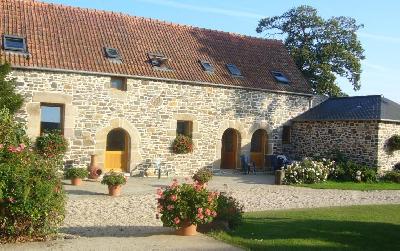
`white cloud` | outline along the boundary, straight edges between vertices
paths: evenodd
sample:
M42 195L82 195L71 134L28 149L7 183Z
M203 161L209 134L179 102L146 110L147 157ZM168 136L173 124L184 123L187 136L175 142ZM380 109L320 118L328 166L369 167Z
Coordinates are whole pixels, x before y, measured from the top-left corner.
M153 4L157 5L161 5L171 7L182 9L195 11L207 13L217 14L221 15L238 17L256 19L260 19L264 17L264 16L256 13L244 11L224 9L222 8L207 7L180 2L176 1L164 0L136 0L136 1Z
M358 34L360 37L369 38L377 40L384 42L395 43L400 43L400 37L387 36L385 35L376 34L360 32Z

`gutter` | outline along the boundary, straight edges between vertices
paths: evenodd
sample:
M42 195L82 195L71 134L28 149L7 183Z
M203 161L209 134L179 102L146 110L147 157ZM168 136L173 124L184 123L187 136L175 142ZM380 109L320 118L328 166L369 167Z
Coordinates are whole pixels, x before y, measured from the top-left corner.
M282 94L288 94L308 97L312 97L314 95L312 94L295 92L274 90L265 89L248 87L237 86L233 86L222 84L218 84L206 82L185 80L181 80L165 78L154 77L135 75L117 74L98 72L86 71L72 70L56 68L37 67L25 66L11 66L12 69L31 70L46 71L64 73L73 73L91 75L107 76L112 77L110 76L117 77L125 77L129 78L151 80L158 81L175 82L177 83L188 84L206 86L221 87L225 88L238 89L250 90L264 92L268 92Z

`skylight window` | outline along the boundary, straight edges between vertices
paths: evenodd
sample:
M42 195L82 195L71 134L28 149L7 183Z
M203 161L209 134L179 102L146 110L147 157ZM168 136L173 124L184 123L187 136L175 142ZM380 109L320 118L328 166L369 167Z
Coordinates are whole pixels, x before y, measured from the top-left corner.
M3 46L4 50L15 51L22 52L26 52L26 43L25 38L17 36L7 35L3 35Z
M155 68L162 69L169 69L168 62L168 58L163 55L164 54L158 53L149 53L148 55L150 64Z
M232 76L242 76L241 72L237 66L233 64L226 64L226 66Z
M289 80L283 73L276 71L272 71L272 73L275 79L279 82L285 84L289 84Z
M120 56L118 50L114 48L108 47L104 47L106 57L107 57L111 59L120 59Z
M211 73L214 72L214 68L211 63L210 63L207 61L199 61L204 71Z

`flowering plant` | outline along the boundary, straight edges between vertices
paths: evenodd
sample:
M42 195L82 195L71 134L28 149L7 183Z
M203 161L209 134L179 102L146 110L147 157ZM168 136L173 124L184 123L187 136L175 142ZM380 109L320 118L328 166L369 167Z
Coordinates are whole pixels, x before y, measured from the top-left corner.
M193 175L192 179L195 181L198 181L200 183L206 183L212 179L213 175L212 171L208 168L206 167L204 167L200 169Z
M307 158L302 161L298 162L294 162L290 165L285 168L285 172L284 183L289 184L299 184L304 183L308 184L317 183L321 182L326 181L329 174L334 168L334 161L324 159L321 161L317 161Z
M193 142L191 137L183 135L178 135L173 142L172 147L174 153L181 154L189 153L193 151Z
M195 224L193 225L204 224L210 222L217 216L216 210L218 193L216 192L209 192L204 186L196 182L192 184L182 183L184 184L179 184L175 178L172 184L163 189L161 188L157 190L158 197L157 218L159 218L159 214L161 214L161 220L165 226L178 228L186 224L188 225Z
M126 179L123 173L118 173L113 171L109 171L111 172L106 173L103 178L101 182L103 184L110 186L114 186L125 185L127 180Z

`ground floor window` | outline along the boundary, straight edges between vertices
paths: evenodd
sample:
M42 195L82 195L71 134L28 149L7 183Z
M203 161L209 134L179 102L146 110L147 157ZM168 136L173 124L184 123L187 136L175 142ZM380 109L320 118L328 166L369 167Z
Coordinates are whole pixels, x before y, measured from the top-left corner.
M188 121L178 120L177 123L177 129L176 131L177 135L184 135L190 137L192 137L193 126L193 122L192 121Z
M41 119L40 130L41 134L45 133L46 132L54 130L59 130L62 134L64 130L64 105L62 104L58 104L42 103L41 106Z

